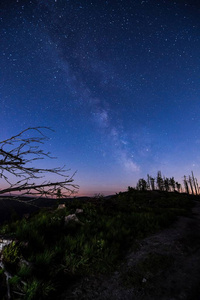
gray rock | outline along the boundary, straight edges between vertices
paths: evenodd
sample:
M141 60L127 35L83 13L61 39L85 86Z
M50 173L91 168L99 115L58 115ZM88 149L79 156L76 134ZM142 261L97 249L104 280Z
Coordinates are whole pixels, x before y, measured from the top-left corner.
M76 215L75 214L71 214L67 216L65 216L65 225L66 225L71 222L75 222L80 223L80 222Z
M83 209L79 209L77 208L75 212L75 214L79 214L83 213Z
M59 204L57 209L60 210L61 209L65 209L65 204Z

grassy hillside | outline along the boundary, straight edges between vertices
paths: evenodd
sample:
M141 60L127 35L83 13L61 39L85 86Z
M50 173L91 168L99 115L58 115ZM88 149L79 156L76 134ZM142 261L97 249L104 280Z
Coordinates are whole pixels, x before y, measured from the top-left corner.
M130 188L128 192L118 194L110 198L98 198L81 200L75 199L66 202L64 209L42 209L29 218L23 218L1 226L0 231L1 236L10 236L14 241L3 249L3 258L4 268L12 274L10 281L12 299L57 299L73 282L86 275L112 272L120 262L129 249L135 245L137 240L172 224L179 215L189 215L193 203L192 199L198 197L189 195L170 192L149 191L143 192ZM77 213L78 222L72 221L67 223L66 216L75 213L77 209L82 209L83 213ZM0 290L1 294L6 293L5 286L4 270L1 270L0 277L1 281Z

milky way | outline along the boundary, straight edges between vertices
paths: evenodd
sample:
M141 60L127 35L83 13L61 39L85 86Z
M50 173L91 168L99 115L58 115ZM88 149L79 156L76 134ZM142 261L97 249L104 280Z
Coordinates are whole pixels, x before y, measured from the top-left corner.
M181 181L181 177L193 170L198 179L200 162L199 146L200 142L200 88L199 56L200 48L200 6L197 1L124 1L66 1L62 0L52 1L1 1L0 51L1 85L1 139L6 138L30 126L51 126L55 131L46 147L59 158L57 163L66 165L73 170L78 170L76 180L80 187L80 194L89 194L101 192L106 194L126 189L128 185L134 185L139 177L145 177L148 172L154 176L159 169L167 176L174 176Z

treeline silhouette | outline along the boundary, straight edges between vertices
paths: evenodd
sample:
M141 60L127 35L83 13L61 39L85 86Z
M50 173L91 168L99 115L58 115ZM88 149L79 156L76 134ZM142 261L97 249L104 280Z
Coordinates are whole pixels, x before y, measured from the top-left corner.
M147 174L147 179L141 178L137 181L136 189L142 191L152 190L152 191L156 190L170 192L175 192L184 193L184 192L188 194L199 195L200 189L198 183L197 178L194 177L194 175L193 171L191 171L191 175L187 176L183 175L183 185L177 181L173 177L167 178L169 177L162 176L161 171L158 171L156 177L152 177L151 175ZM128 190L133 189L132 187L128 187Z

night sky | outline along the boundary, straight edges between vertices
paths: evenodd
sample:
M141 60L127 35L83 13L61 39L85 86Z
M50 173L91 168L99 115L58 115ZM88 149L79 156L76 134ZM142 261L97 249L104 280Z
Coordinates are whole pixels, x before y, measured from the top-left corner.
M130 186L134 186L140 177L146 178L147 172L154 177L159 169L167 177L173 176L182 183L182 175L189 175L192 169L196 177L200 180L200 6L197 1L146 0L142 1L131 0L100 1L74 0L0 1L0 109L0 140L5 139L28 127L41 126L50 126L56 132L47 132L50 139L42 148L58 157L57 161L47 160L40 165L49 167L66 165L66 169L71 169L70 174L77 170L74 182L80 185L79 195L93 195L97 193L109 194L125 190Z

